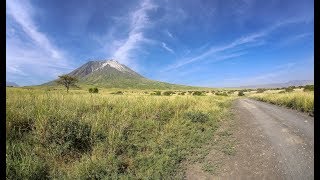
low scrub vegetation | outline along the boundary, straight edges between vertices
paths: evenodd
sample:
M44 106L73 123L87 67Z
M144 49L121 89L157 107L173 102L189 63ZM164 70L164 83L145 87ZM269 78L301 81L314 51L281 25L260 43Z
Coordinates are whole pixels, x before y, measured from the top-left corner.
M171 91L166 91L162 93L164 94L162 95L169 96L173 94L175 94L175 92Z
M197 96L204 96L205 94L205 90L204 92L202 91L194 91L192 94L192 95Z
M35 89L29 90L14 88L7 88L6 115L6 179L172 179L176 173L179 163L198 148L212 140L212 136L219 125L226 118L230 118L229 108L231 104L232 97L206 96L202 98L191 96L162 96L158 97L152 96L125 94L121 96L116 96L109 93L100 93L96 96L92 96L84 90L70 90L68 94L65 90L49 91Z
M98 93L99 92L98 88L94 87L96 88L89 88L89 93Z
M310 91L314 91L314 85L307 85L305 86L304 87L304 91L306 92Z
M228 96L227 92L216 92L215 95L220 96Z
M238 96L244 96L245 95L243 91L239 91L238 94Z
M283 93L268 93L254 94L249 97L251 97L258 100L268 102L270 103L288 107L291 108L310 113L312 115L314 111L314 96L313 92L290 92L284 93L284 91L281 92Z
M264 93L262 92L266 91L266 89L258 88L257 91L257 93Z

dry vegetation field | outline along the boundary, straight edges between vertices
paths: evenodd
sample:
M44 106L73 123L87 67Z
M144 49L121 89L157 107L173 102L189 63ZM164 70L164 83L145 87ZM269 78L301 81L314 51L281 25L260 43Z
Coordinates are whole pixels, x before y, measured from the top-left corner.
M230 118L230 111L231 101L236 97L226 96L217 96L209 93L203 96L194 96L187 93L183 95L178 93L168 96L157 96L145 91L135 92L128 91L112 94L107 90L101 90L96 94L91 94L84 90L73 90L67 93L63 90L55 90L12 88L7 88L6 106L6 169L7 179L152 179L167 179L175 176L178 165L192 152L210 140L221 122L225 119Z
M304 91L301 89L295 89L291 92L288 92L276 90L269 90L265 92L261 93L258 93L250 94L249 97L262 101L286 107L309 113L311 115L313 115L314 111L314 91Z

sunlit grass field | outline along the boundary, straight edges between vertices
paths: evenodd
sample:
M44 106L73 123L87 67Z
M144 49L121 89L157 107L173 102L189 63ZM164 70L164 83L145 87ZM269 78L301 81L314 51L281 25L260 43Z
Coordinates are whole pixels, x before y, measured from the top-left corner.
M278 105L284 106L304 112L311 113L309 114L313 115L314 109L314 93L313 91L305 92L301 90L296 90L293 92L280 93L278 92L269 92L253 94L252 94L248 96L261 101L262 101Z
M184 95L158 96L153 96L148 92L126 92L122 95L112 94L107 90L102 90L97 94L91 94L84 90L71 90L69 94L62 90L29 89L15 88L7 88L6 107L6 171L7 179L169 179L173 177L179 164L189 155L202 145L210 140L221 122L231 116L230 110L231 102L234 97L209 95L201 96ZM308 104L307 109L311 109Z

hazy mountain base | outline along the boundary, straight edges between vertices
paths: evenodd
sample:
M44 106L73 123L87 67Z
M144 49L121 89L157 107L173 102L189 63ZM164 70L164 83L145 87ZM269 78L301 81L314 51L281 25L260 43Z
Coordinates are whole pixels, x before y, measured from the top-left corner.
M103 178L112 179L126 178L135 179L167 179L174 176L176 168L184 158L210 140L221 121L229 117L229 108L232 97L216 96L191 96L187 95L163 96L151 96L147 94L110 95L109 93L90 94L83 90L72 91L68 94L63 90L49 91L34 89L7 88L6 145L6 169L7 179L99 179Z

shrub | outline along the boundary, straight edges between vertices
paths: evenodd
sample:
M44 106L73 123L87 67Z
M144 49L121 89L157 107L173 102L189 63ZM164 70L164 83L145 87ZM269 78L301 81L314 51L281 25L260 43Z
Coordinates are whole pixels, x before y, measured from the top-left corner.
M306 85L305 87L304 85L304 89L305 93L307 91L314 91L314 85Z
M197 96L203 96L205 94L201 91L194 91L192 95Z
M244 96L245 95L243 91L239 91L238 94L238 96Z
M257 93L262 93L267 89L264 89L258 88L257 91Z
M280 94L285 93L286 92L282 90L282 91L277 92Z
M173 94L175 93L173 91L166 91L162 93L162 94L166 96L171 96L169 95Z
M216 93L215 94L215 95L222 96L227 96L229 95L225 92L218 92Z
M98 88L94 87L96 88L89 88L89 93L98 93L99 92Z
M31 144L24 142L20 142L18 143L7 143L6 148L6 178L9 179L49 179L49 168L47 164L45 163L45 159L41 158L34 153L34 148Z
M186 92L180 92L179 95L185 95Z
M22 138L25 134L33 130L34 126L34 122L32 119L28 118L18 118L13 121L9 121L7 125L7 129L8 129L7 135L9 138L16 139Z
M92 145L91 130L91 125L77 120L57 120L56 117L48 120L47 124L44 131L44 135L43 139L39 139L46 145L50 145L57 150L58 154L64 155L68 154L73 151L83 153L91 150Z
M184 114L185 118L191 120L189 121L203 123L209 120L209 115L203 112L199 111L196 111L192 112L187 112Z

